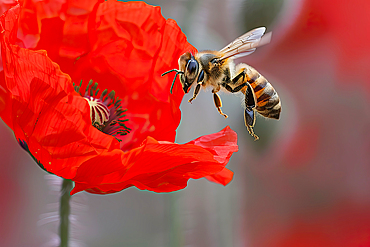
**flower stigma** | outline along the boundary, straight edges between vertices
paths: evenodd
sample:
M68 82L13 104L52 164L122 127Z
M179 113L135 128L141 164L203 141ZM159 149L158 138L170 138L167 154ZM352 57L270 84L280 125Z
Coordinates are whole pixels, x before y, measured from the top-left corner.
M129 120L124 118L127 116L124 114L128 109L122 109L121 103L121 99L119 97L115 97L115 92L113 89L109 94L107 88L98 96L100 89L98 89L98 82L93 83L93 80L90 80L86 88L84 95L80 94L80 88L82 84L81 80L79 87L74 84L75 91L79 93L88 103L90 107L90 115L91 121L93 126L104 133L117 137L119 135L121 136L126 135L132 130L124 124ZM121 140L117 138L117 140Z
M92 125L98 129L102 131L104 127L106 122L108 122L110 116L108 107L99 99L97 99L91 96L84 96L84 99L89 103L90 109L90 117L92 121Z

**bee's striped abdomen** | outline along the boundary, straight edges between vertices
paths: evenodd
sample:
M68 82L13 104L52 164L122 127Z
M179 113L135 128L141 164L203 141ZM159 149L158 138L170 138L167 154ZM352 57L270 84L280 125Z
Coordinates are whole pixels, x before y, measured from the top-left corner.
M253 68L249 66L249 70L247 70L247 75L248 81L252 87L254 91L255 96L257 105L255 109L259 113L263 116L269 118L279 119L281 110L281 106L279 97L277 93L270 83L261 75Z

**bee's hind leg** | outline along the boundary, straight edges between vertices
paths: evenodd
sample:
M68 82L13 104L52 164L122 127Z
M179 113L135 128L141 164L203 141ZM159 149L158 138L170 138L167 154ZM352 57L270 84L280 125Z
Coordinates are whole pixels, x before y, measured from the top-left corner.
M252 88L250 84L248 84L248 87L245 93L245 107L246 107L244 116L245 124L246 127L248 131L257 141L259 138L255 133L254 135L253 127L255 124L256 118L255 113L255 109L256 103L255 98L253 93Z
M254 140L258 140L259 138L255 133L254 134L253 127L255 123L255 114L254 109L252 109L248 107L247 106L244 113L244 117L245 125L247 129L250 134L251 135L256 139Z
M217 109L219 113L225 117L225 118L229 117L227 115L223 113L221 109L222 105L222 103L221 98L217 95L218 94L214 92L213 94L214 96L214 102Z

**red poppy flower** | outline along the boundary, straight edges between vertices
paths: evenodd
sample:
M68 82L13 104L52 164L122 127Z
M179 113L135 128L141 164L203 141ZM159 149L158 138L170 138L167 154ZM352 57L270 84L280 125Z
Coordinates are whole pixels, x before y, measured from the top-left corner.
M183 94L180 86L175 86L173 95L169 93L172 78L161 77L160 74L177 66L176 58L186 51L194 49L186 40L185 36L173 20L165 20L160 14L160 9L139 2L127 3L112 1L105 1L94 6L94 11L90 12L89 46L91 50L75 63L76 67L71 71L74 81L83 80L82 87L78 86L73 87L71 77L61 71L60 67L47 56L45 51L24 49L16 45L17 24L20 13L19 4L0 17L2 28L1 42L5 81L0 83L4 108L0 113L1 118L14 132L20 143L45 170L75 182L75 187L71 194L84 190L94 193L113 193L132 186L157 192L168 192L184 188L190 178L196 179L208 176L212 180L226 185L232 179L232 172L225 167L233 152L237 152L236 133L228 127L217 133L201 137L186 144L177 144L173 143L181 115L179 108ZM86 83L85 77L99 81L99 87L108 89L99 92L96 85ZM123 109L128 109L125 117ZM111 92L114 88L117 97ZM129 127L132 131L127 134Z

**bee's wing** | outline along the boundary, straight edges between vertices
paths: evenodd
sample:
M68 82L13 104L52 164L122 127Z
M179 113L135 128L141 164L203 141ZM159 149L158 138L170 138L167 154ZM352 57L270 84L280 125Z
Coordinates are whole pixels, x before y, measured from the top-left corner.
M234 58L248 55L252 53L256 50L256 48L266 44L270 42L272 33L270 32L264 35L266 29L265 27L261 27L252 30L246 33L235 40L219 51L224 54L223 55L220 59L224 59L232 57Z

